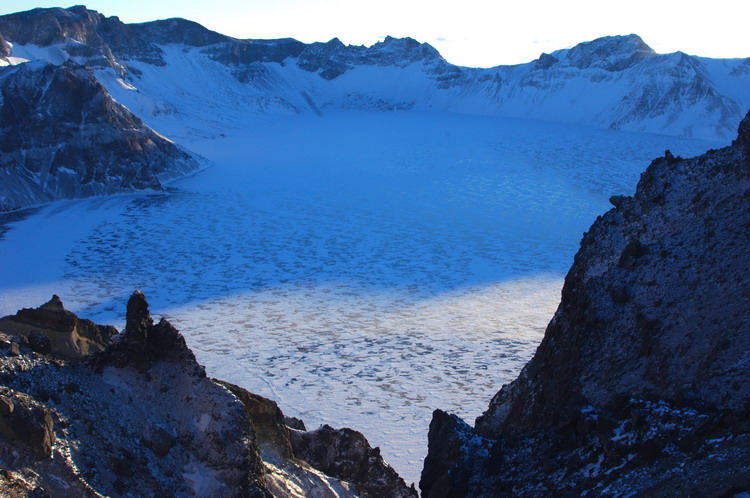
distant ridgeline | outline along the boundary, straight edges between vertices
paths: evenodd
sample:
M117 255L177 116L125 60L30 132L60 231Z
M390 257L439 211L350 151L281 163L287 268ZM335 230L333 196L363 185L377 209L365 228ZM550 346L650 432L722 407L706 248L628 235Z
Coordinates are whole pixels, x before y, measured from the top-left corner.
M132 93L124 103L143 119L158 113L191 113L210 117L212 104L223 102L223 108L240 104L243 112L267 112L275 109L290 112L309 112L316 109L400 109L443 110L579 123L615 129L661 133L679 136L730 139L750 103L750 59L719 60L690 56L680 52L660 56L635 35L606 37L544 55L530 63L486 69L457 67L446 62L432 46L409 39L386 38L370 47L345 45L336 38L326 43L305 44L292 39L266 40L241 40L218 34L188 20L171 19L138 24L124 24L116 17L107 17L80 6L67 9L39 9L0 17L0 57L13 64L23 59L42 59L58 64L70 59L95 69L98 77L113 94ZM234 85L224 79L230 73L240 85ZM167 77L164 86L153 80L158 76ZM227 69L216 72L215 65Z
M0 17L0 66L11 66L0 70L0 131L0 210L11 210L52 200L142 189L161 190L163 182L199 169L202 162L147 127L158 129L176 141L219 135L256 113L324 113L330 110L401 110L444 111L571 122L608 128L723 140L731 137L750 101L750 59L719 60L689 56L683 53L658 55L636 35L607 37L544 55L531 63L486 69L457 67L446 62L432 46L407 38L388 38L370 47L345 45L336 38L326 43L305 44L292 39L266 40L241 40L218 34L190 21L178 18L131 25L78 6L67 9L37 9Z

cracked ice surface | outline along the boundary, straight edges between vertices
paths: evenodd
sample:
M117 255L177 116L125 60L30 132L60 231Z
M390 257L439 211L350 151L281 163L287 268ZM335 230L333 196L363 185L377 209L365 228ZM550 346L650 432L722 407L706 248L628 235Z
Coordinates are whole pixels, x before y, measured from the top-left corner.
M212 139L182 138L182 144L206 156L215 166L177 183L169 194L123 196L56 203L8 222L0 246L0 315L42 303L58 292L68 308L87 318L122 326L125 302L135 287L144 290L156 315L164 314L180 329L211 376L222 378L277 401L285 413L303 418L311 429L322 423L360 429L409 482L419 479L432 409L441 408L473 421L502 383L512 380L533 353L557 305L563 277L577 249L582 232L607 208L609 195L632 192L640 172L667 148L686 157L718 144L530 121L420 113L339 113L321 117L259 116L226 137Z

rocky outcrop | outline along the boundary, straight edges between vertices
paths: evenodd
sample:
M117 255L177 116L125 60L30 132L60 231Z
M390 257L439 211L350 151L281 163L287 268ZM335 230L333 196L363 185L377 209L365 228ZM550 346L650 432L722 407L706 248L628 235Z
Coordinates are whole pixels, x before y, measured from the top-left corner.
M98 326L65 310L57 296L40 308L23 310L10 319L37 327L27 336L0 334L0 494L26 496L30 493L57 496L154 496L177 495L218 496L416 496L359 433L346 428L333 432L347 436L321 439L317 430L300 437L317 449L305 460L294 447L286 419L276 403L232 384L208 378L180 333L165 320L153 323L144 295L137 290L128 301L125 330L118 334L114 328ZM106 348L69 363L54 338L73 330L99 339ZM315 460L329 442L334 460ZM40 345L47 344L52 350L40 353Z
M49 410L43 405L28 396L0 386L0 434L4 438L24 444L31 452L33 456L40 459L50 456L55 438L52 419Z
M91 353L103 350L117 331L114 327L97 325L89 320L80 319L74 314L64 309L63 304L58 296L54 295L50 301L37 308L22 309L14 315L0 318L0 332L10 335L25 337L33 351L42 354L50 354L67 359L79 359Z
M420 43L411 38L395 38L388 36L383 40L369 47L357 46L346 46L337 37L326 43L314 43L307 46L299 55L297 64L300 68L312 72L317 72L323 79L332 80L358 65L371 65L405 67L416 62L426 62L443 66L448 64L431 45L424 43Z
M750 405L750 338L748 334L750 254L746 227L750 227L750 113L741 124L737 140L730 146L686 161L669 154L652 162L640 180L634 197L613 197L614 208L597 220L583 239L563 289L561 303L535 355L514 382L501 388L473 429L441 412L436 412L430 430L429 451L420 485L425 496L479 495L483 493L531 495L565 491L622 494L697 494L720 495L750 488L748 453Z
M178 363L198 377L205 377L205 371L197 362L193 353L187 346L184 338L168 321L162 318L155 326L150 315L145 296L137 289L128 300L126 319L126 327L122 334L116 336L107 349L90 360L98 370L110 365L120 368L131 367L143 372L148 371L154 364L165 361Z
M369 497L416 497L417 493L413 486L409 488L404 481L383 459L378 448L372 448L363 434L348 428L338 429L325 425L314 431L306 431L304 424L300 419L286 417L275 402L252 393L236 385L222 381L215 381L226 387L242 401L252 422L261 456L265 462L287 473L287 479L306 474L306 478L311 479L309 470L313 469L350 487L346 493Z
M417 497L418 495L414 487L408 487L402 478L389 466L383 461L378 448L372 448L362 433L348 428L334 429L326 424L313 431L291 431L291 440L295 455L328 475L353 483L358 492L363 496L373 498L385 496L396 498Z
M264 480L264 468L258 452L252 427L242 403L226 389L209 380L179 334L165 320L153 325L143 294L135 293L128 304L126 330L117 334L108 348L80 362L70 362L36 354L23 344L18 355L0 355L0 376L5 386L0 395L12 404L10 419L0 417L0 450L5 468L16 473L32 469L36 476L32 483L55 496L129 495L160 496L167 494L215 496L269 496ZM14 417L26 422L20 425Z
M566 60L571 66L583 69L594 67L601 68L610 72L621 71L630 67L645 58L656 56L656 52L650 47L636 34L622 36L611 36L603 37L593 41L581 43L570 49L557 52L557 57Z
M0 35L0 59L8 58L6 57L10 56L10 52L11 53L10 47L3 37L1 33Z
M200 168L200 163L174 144L149 128L126 108L115 102L89 69L70 61L58 66L47 64L25 64L0 70L0 178L0 210L12 210L57 199L72 198L137 190L162 190L162 182L185 175Z
M299 68L318 73L325 79L333 79L355 64L406 65L424 59L442 59L434 48L426 44L421 44L410 38L398 39L389 37L369 48L343 45L337 38L327 43L315 43L308 45L292 39L266 40L240 40L211 31L192 21L176 18L136 24L124 24L116 16L108 17L82 6L67 8L36 9L0 17L0 32L18 44L44 46L62 44L66 53L70 56L85 60L87 65L110 66L123 76L130 70L128 62L134 60L157 65L165 65L164 53L160 46L172 44L203 48L212 59L230 66L247 66L257 62L282 62L288 58L299 58Z
M0 16L0 32L15 43L44 47L55 44L64 45L64 52L89 66L110 67L121 75L133 70L128 62L138 61L156 65L165 65L164 52L159 45L179 44L191 47L206 47L213 58L228 65L248 64L259 61L271 61L280 62L289 57L296 57L304 48L304 44L292 39L274 40L271 44L266 40L240 40L214 32L194 22L177 18L134 24L125 24L116 16L107 17L82 5L69 8L34 9L29 11Z

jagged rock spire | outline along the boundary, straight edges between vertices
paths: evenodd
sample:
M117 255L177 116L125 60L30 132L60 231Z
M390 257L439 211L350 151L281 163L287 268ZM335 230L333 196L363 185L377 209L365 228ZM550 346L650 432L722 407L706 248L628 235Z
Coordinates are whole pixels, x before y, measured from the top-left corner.
M139 290L135 290L128 301L126 315L126 323L125 336L128 343L132 345L137 344L146 344L149 329L153 327L153 322L148 309L148 304L143 293Z
M122 339L114 343L95 359L98 366L113 365L119 367L132 366L141 371L147 371L155 361L169 361L182 362L188 367L193 368L201 376L205 376L205 372L202 366L198 364L192 352L188 347L182 335L166 320L162 318L156 325L150 314L145 296L140 290L136 290L129 299L126 312L126 326Z

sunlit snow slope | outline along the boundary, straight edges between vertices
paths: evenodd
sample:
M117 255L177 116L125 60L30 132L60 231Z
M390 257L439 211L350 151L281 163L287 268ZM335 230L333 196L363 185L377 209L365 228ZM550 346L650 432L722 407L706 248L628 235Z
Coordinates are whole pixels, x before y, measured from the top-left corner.
M111 69L99 73L100 79L116 97L154 126L178 133L196 133L190 123L199 116L204 124L200 129L217 132L241 123L246 113L325 113L337 110L379 110L449 111L466 114L517 117L576 123L613 129L650 132L695 138L722 139L733 136L744 111L750 106L750 63L746 60L715 60L692 57L682 54L657 55L651 52L636 52L637 57L597 60L584 67L571 55L576 49L556 53L559 60L548 67L538 61L518 66L487 69L456 68L439 59L428 59L401 65L358 64L330 81L303 69L292 58L280 63L253 63L248 82L236 78L237 69L217 62L201 49L172 44L161 46L166 64L161 66L135 61L130 63L141 75L121 78ZM617 41L627 45L628 37Z

